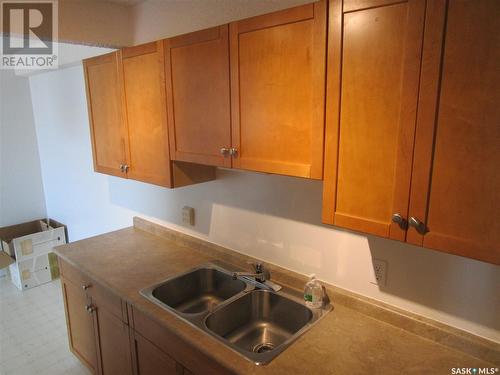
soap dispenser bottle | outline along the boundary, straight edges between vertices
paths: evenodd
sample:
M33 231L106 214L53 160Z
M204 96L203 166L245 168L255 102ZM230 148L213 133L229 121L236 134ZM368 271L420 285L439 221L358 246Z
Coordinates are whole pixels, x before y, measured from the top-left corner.
M306 283L304 291L304 298L306 306L313 308L321 308L323 305L323 288L319 281L316 278L315 274L310 274L310 280Z

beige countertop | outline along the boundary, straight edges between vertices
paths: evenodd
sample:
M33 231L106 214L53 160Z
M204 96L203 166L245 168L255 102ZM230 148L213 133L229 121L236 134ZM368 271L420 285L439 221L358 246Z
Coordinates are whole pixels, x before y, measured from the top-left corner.
M489 352L488 361L482 360L451 347L434 341L370 316L333 300L334 310L266 366L257 366L234 352L212 337L187 323L173 313L162 309L139 294L141 289L207 262L227 262L232 258L224 259L200 248L186 246L187 242L177 241L132 227L57 247L56 254L76 267L132 305L215 359L229 369L242 374L418 374L451 374L451 368L461 367L490 368L499 366L500 358L497 351Z

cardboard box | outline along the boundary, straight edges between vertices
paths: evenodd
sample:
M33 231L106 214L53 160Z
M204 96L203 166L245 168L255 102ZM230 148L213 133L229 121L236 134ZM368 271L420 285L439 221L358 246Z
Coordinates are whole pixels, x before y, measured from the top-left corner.
M59 273L56 256L52 251L54 247L66 243L67 235L67 230L65 225L49 219L42 219L7 227L0 228L0 243L2 252L0 252L0 268L9 267L11 281L21 290L28 289L50 281L58 277Z

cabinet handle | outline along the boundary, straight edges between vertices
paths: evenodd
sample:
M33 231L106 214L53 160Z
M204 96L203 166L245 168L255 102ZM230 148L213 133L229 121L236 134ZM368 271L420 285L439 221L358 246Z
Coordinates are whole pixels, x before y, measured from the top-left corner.
M123 170L126 174L128 172L129 168L129 167L126 163L123 168L125 170Z
M231 156L236 157L238 152L239 151L235 148L230 148L229 153Z
M124 172L124 165L122 164L121 163L119 167L121 172Z
M224 147L223 146L220 150L220 154L224 156L224 157L228 155L230 151L228 148Z
M83 290L86 290L90 288L92 286L89 284L83 284L82 287Z
M427 229L424 223L419 220L418 218L414 217L410 217L409 221L409 225L413 227L417 230L417 232L423 235L424 234L427 232Z
M96 307L92 305L87 305L86 304L85 309L89 314L92 314L96 309Z
M398 213L394 213L392 216L392 222L398 224L401 229L406 230L408 226L408 222L407 221L402 215Z

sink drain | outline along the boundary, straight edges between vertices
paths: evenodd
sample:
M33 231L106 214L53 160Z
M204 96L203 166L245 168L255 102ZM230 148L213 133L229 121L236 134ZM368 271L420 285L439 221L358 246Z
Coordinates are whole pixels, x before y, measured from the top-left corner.
M274 344L270 343L262 343L258 344L253 347L253 352L256 353L263 353L268 352L274 349Z

